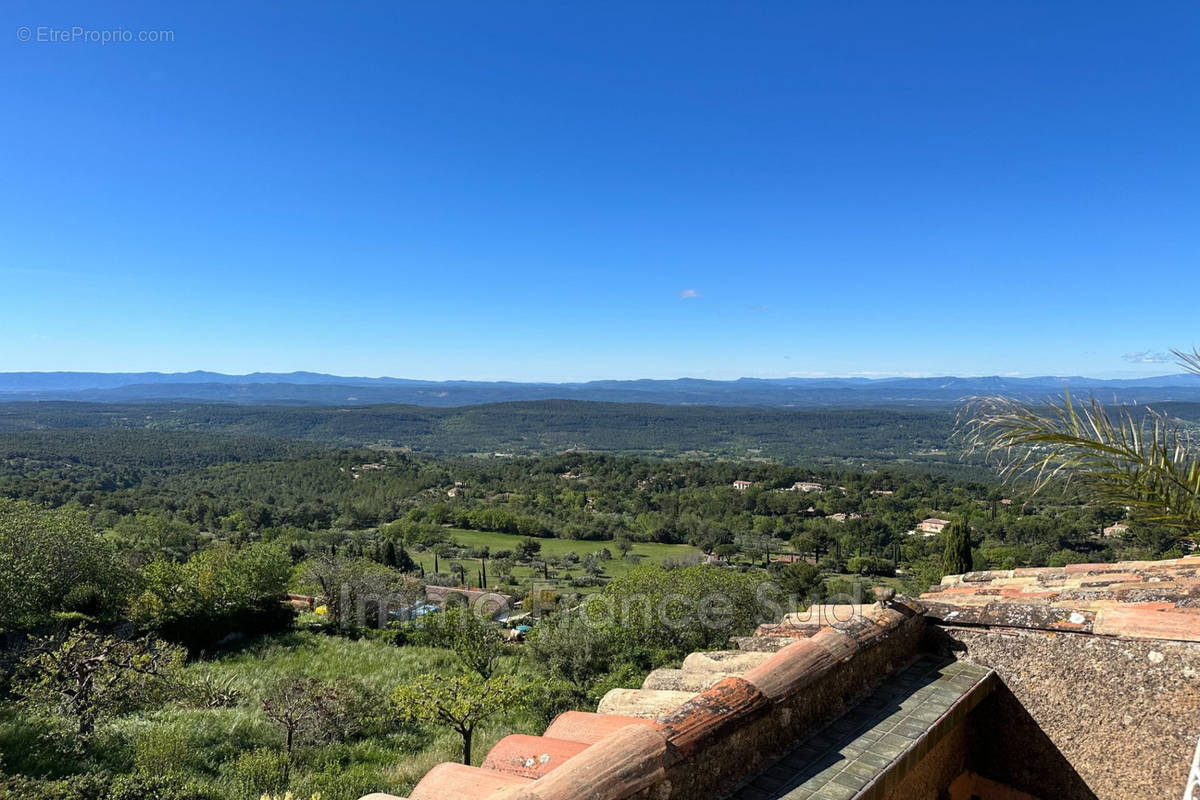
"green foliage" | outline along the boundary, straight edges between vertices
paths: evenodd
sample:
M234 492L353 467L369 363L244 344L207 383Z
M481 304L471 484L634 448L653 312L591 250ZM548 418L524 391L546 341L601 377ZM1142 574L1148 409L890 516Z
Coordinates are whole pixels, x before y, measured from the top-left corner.
M505 652L507 646L502 632L498 625L485 618L466 605L447 604L441 613L424 616L417 630L416 640L428 646L446 648L454 653L461 668L477 674L484 679L490 678L495 671L498 661Z
M0 427L86 428L91 448L101 452L121 446L138 451L140 463L197 464L220 459L221 448L212 442L250 435L251 445L224 444L231 454L244 461L280 458L280 438L356 447L376 443L402 445L436 455L505 452L548 454L579 447L605 452L653 455L699 453L711 458L758 456L811 463L860 463L868 457L890 462L906 457L933 460L922 454L932 444L943 447L955 421L952 410L936 408L925 410L813 410L669 406L551 400L444 408L389 405L358 407L259 407L218 404L1 404ZM192 447L200 437L195 430L217 435L191 452L167 458L154 450ZM161 430L115 432L97 429L117 425L137 425ZM34 449L27 435L17 434L21 449ZM147 434L148 444L140 444L135 434ZM299 455L304 443L291 443ZM949 464L954 456L938 459Z
M972 548L969 525L966 520L952 522L944 534L945 544L942 561L943 574L961 574L972 571L973 565Z
M151 514L136 514L125 517L116 523L108 533L108 537L119 551L132 561L140 563L160 557L176 560L186 559L201 545L195 527L181 520L171 518L161 513Z
M49 511L39 509L29 503L0 498L0 632L46 626L55 610L74 611L97 617L106 617L118 608L130 584L131 573L122 565L115 550L90 527L84 514L64 509Z
M271 748L260 748L241 754L234 763L231 772L232 783L238 800L256 800L265 794L284 792L288 788L291 766L291 756L287 751Z
M290 755L297 745L345 741L357 735L368 725L379 704L379 699L360 682L349 680L329 682L309 677L293 677L278 683L261 702L264 715L281 729L284 735L286 752Z
M929 590L940 582L944 574L942 555L926 556L912 563L910 569L909 575L903 580L903 592L914 597Z
M0 776L0 800L111 800L103 775L82 775L62 780L42 780L20 775ZM131 800L126 797L120 797L115 800ZM193 800L192 798L179 798L178 800ZM209 800L197 797L194 800ZM167 800L176 800L168 796Z
M292 779L291 784L293 800L333 800L337 798L346 798L352 800L375 792L380 786L380 776L378 766L367 764L331 764Z
M969 447L997 459L1002 473L1007 479L1032 478L1037 491L1060 479L1081 481L1087 492L1101 502L1135 508L1143 518L1186 534L1200 533L1200 456L1184 423L1164 413L1140 407L1124 408L1113 415L1094 396L1087 404L1076 404L1068 391L1060 398L1036 406L1009 398L985 397L966 407L958 425ZM1176 352L1185 368L1200 374L1200 350L1190 354Z
M458 733L417 726L398 729L385 699L397 683L431 671L447 672L454 668L454 656L447 651L420 647L397 648L381 643L299 632L262 638L211 659L191 662L182 669L184 683L205 682L220 686L236 685L238 698L233 705L190 707L172 701L100 720L86 750L73 747L78 735L58 717L0 704L0 742L5 771L47 779L23 781L19 791L1 799L105 800L113 785L130 787L124 798L174 798L167 785L196 788L206 800L259 800L260 794L241 795L236 787L234 766L243 754L261 750L284 751L284 734L263 715L261 703L279 683L301 672L339 687L361 683L372 692L357 732L340 742L345 734L301 739L294 752L288 784L278 790L306 798L319 791L325 800L352 800L379 789L403 794L435 762L455 758L462 742ZM514 721L507 718L488 723L476 733L476 740L488 744L511 730ZM96 773L96 794L76 795L75 789L90 780L84 773ZM516 721L526 726L526 717L517 711ZM152 783L149 776L165 776L163 781ZM40 795L27 786L45 788ZM184 793L179 800L194 800Z
M515 551L516 558L521 561L529 561L537 557L542 548L542 543L535 539L526 537L517 544Z
M609 670L616 645L612 628L602 629L572 613L563 613L545 619L531 631L525 642L525 650L532 661L559 680L567 681L578 692L584 691Z
M870 556L854 556L846 560L846 572L862 575L890 576L895 574L895 563L887 559Z
M254 544L239 548L225 543L206 549L184 564L160 559L148 564L142 571L143 588L130 607L130 617L140 629L186 645L192 652L211 645L230 632L251 634L280 629L291 622L292 613L280 603L292 568L285 549L273 544Z
M38 640L22 662L15 688L26 704L70 718L76 723L79 737L89 737L93 732L97 721L105 717L159 704L176 690L177 674L185 656L181 649L152 639L124 640L76 629L67 635Z
M301 564L301 584L317 594L327 607L329 622L351 628L362 626L381 627L388 622L388 612L412 605L424 596L424 586L417 578L365 558L346 555L322 553Z
M193 779L173 773L159 774L136 773L131 775L117 776L104 800L145 800L150 797L156 800L223 800L221 794Z
M509 676L498 676L486 680L473 672L449 676L431 674L412 682L398 686L392 694L391 705L400 720L411 723L430 723L447 725L461 735L463 744L462 757L464 764L470 764L472 739L475 729L486 720L509 710L518 704L521 694L517 682Z
M779 584L784 593L788 596L796 599L799 604L806 607L823 599L824 591L825 574L816 566L803 561L795 561L776 566L771 575Z
M836 578L828 581L825 590L825 602L840 603L859 603L870 604L877 601L874 589L859 579Z
M565 680L539 678L524 685L520 705L521 709L536 720L538 729L544 729L561 713L571 710L594 710L600 698L593 693L583 691L576 685Z
M758 623L774 616L766 598L760 595L761 575L703 566L669 570L659 567L648 566L637 568L606 586L599 596L586 601L584 607L591 624L609 636L620 659L649 668L698 650L713 649L725 645L730 635L751 633Z

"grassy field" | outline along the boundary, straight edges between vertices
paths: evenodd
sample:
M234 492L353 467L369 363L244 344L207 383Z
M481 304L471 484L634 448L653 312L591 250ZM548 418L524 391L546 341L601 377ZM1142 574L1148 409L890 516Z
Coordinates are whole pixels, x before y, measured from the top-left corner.
M541 544L541 554L548 556L562 556L569 553L576 553L581 557L607 549L612 553L612 559L600 562L604 570L603 578L610 579L621 576L637 566L648 564L661 564L664 560L692 558L703 555L699 549L691 546L654 543L634 543L629 557L622 559L612 541L586 541L552 538L537 539ZM451 529L449 533L454 542L460 546L477 549L488 547L492 553L502 550L513 550L524 537L508 534L458 529ZM410 552L411 556L429 573L434 572L434 554L428 551L423 553ZM477 558L462 561L467 570L467 583L477 583L476 573L480 567ZM515 577L523 581L534 577L534 568L519 565L513 571ZM443 572L449 569L450 559L438 559ZM584 571L578 567L568 570L571 574L580 575ZM495 584L495 577L489 573L489 583Z
M169 704L153 711L130 713L102 723L83 760L79 751L53 744L63 740L57 729L39 717L23 715L13 706L0 713L0 750L4 755L5 771L52 778L65 778L98 767L115 774L181 775L207 786L229 800L259 800L261 792L251 790L237 759L264 748L279 750L284 744L283 732L264 715L261 702L274 685L299 676L327 679L356 678L378 693L381 712L394 686L429 672L448 674L454 670L452 654L446 650L410 646L398 647L376 640L354 640L305 631L253 639L240 649L184 667L187 677L232 684L238 692L237 702L230 707L200 708ZM404 796L435 763L460 760L462 739L445 727L405 726L391 732L344 743L330 743L299 750L289 789L300 799L319 792L323 800L353 800L372 792L382 791ZM477 765L496 741L510 733L538 733L545 724L525 711L499 718L476 730L474 752ZM515 656L503 658L501 670L529 679L523 660Z
M356 678L386 697L396 685L431 671L447 675L454 671L454 657L448 650L407 646L402 648L371 640L353 640L310 633L295 633L259 640L235 653L210 661L189 665L190 672L217 680L232 677L245 693L245 700L240 707L216 712L258 727L265 723L258 700L274 684L290 676L301 675L323 679ZM346 786L354 793L370 784L369 791L386 791L404 796L424 773L438 762L459 760L461 740L453 731L433 727L354 743L336 755L352 774L347 775ZM516 717L496 721L476 732L475 747L476 761L481 761L493 744L505 735L515 732L536 732L537 722ZM337 786L321 787L323 800L343 800ZM507 670L519 670L518 658L508 659ZM347 793L344 800L357 800L360 795Z
M373 640L353 640L314 633L299 632L253 640L236 652L187 666L190 676L221 681L231 679L242 695L235 707L197 710L168 707L154 713L123 717L110 724L104 735L123 767L161 772L180 770L227 789L230 800L257 800L258 793L244 799L230 768L239 755L259 747L280 747L283 734L264 717L261 702L271 687L288 678L302 676L333 680L341 678L357 678L386 699L395 685L429 672L448 674L454 670L452 654L447 650L417 647L399 647ZM315 747L301 757L291 786L299 798L320 791L323 800L355 800L368 792L383 791L405 796L424 773L439 762L459 760L462 740L449 729L421 726L348 743ZM537 733L541 724L527 715L515 714L497 720L476 731L475 739L476 762L480 762L495 742L512 732ZM516 657L506 658L501 670L519 672L523 663Z

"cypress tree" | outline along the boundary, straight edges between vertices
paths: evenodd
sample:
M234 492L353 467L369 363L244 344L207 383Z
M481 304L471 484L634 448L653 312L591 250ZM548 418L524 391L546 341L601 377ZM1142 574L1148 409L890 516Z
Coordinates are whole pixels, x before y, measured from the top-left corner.
M403 546L401 546L396 557L397 561L396 568L403 572L410 572L416 569L416 565Z
M399 563L394 542L389 539L384 549L383 562L386 566L393 568L397 568Z
M943 556L943 573L949 575L961 574L971 571L973 563L969 525L966 519L952 523L947 530L946 544Z

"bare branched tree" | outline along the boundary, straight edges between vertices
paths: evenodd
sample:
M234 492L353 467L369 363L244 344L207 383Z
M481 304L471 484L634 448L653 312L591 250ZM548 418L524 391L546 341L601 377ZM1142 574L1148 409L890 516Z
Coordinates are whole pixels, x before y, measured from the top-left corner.
M961 410L957 426L969 452L982 453L995 460L1006 480L1031 479L1036 492L1057 481L1082 483L1098 501L1133 507L1142 518L1192 535L1200 530L1200 454L1187 428L1166 414L1140 406L1122 407L1111 412L1093 397L1085 403L1075 402L1068 391L1058 398L1038 404L1002 397L975 397ZM1200 375L1200 348L1191 352L1173 351L1185 369Z

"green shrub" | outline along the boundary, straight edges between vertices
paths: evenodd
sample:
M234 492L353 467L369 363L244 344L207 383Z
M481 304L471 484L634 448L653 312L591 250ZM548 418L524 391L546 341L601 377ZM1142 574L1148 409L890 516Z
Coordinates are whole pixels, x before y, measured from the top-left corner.
M354 764L346 766L331 764L318 771L306 773L293 778L290 784L290 789L296 798L302 798L319 795L324 800L353 800L384 788L380 769L376 765L364 764Z
M241 708L201 710L175 708L156 713L149 719L124 718L104 727L101 732L122 735L132 742L132 753L127 763L105 764L114 771L130 771L138 755L139 746L145 754L142 758L151 760L150 751L160 747L159 753L169 752L178 741L184 749L177 770L199 775L215 776L231 768L240 754L260 748L277 746L281 741L278 734L256 709ZM106 743L103 748L111 751L112 745ZM100 756L99 742L94 751Z
M61 780L39 780L20 775L0 778L0 800L109 800L110 796L107 783L102 776L91 774L84 774ZM165 800L177 800L168 796Z
M129 610L130 617L142 630L153 631L163 638L186 646L192 654L212 645L231 632L249 635L282 630L289 627L295 615L293 610L280 602L290 576L291 562L285 548L272 544L255 544L240 549L222 543L203 551L184 564L163 559L149 564L142 570L143 591L133 602Z
M190 746L189 736L175 727L157 726L148 729L136 739L134 747L134 764L137 771L144 774L160 775L178 771L190 760L190 755L194 752Z
M1047 565L1051 567L1062 567L1069 564L1088 563L1090 559L1088 555L1067 549L1062 549L1051 554L1047 561Z
M849 579L839 578L828 582L826 588L826 601L841 603L859 603L868 604L875 603L877 599L873 588L859 579Z
M176 773L154 774L137 773L132 775L120 776L115 779L105 800L193 800L219 800L220 795L212 788Z
M892 576L895 572L895 563L889 560L870 556L855 556L848 559L846 563L846 572L864 575Z
M237 758L232 769L232 779L237 797L247 800L256 800L264 794L285 791L288 785L290 769L290 756L282 750L267 748L261 748L243 754Z
M0 498L0 631L21 630L45 626L54 611L78 612L90 616L112 616L123 603L133 575L111 544L103 539L89 524L84 514L64 509L46 511L30 503Z
M725 645L730 635L751 633L757 624L768 619L771 610L759 593L762 575L700 566L669 570L653 566L637 567L612 582L598 595L594 595L585 602L585 609L593 623L610 633L619 659L650 669L694 651L718 648Z

